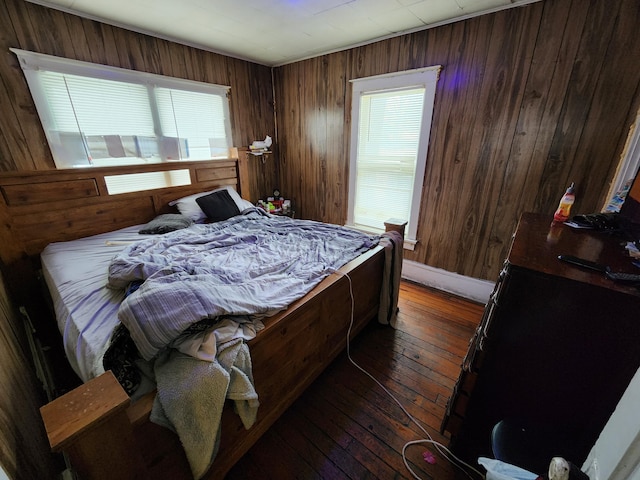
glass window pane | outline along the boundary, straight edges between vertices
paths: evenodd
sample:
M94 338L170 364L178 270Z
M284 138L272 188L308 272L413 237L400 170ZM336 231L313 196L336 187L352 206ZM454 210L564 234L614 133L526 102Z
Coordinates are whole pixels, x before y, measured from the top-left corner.
M148 98L148 91L146 86L142 85L70 75L63 75L65 87L70 97L77 124L85 135L154 135L154 125ZM46 72L50 75L60 75L50 72Z
M193 160L218 158L227 156L230 145L226 136L224 106L222 97L198 92L189 92L175 89L157 88L155 92L162 132L164 136L181 140L185 147L179 150L181 158Z
M190 174L188 169L175 170L160 172L152 172L106 176L104 177L108 192L110 195L139 191L148 190L173 186L191 185L191 181Z
M360 98L360 114L359 119L356 189L353 215L355 224L371 228L382 229L386 220L393 217L408 221L410 217L415 171L420 135L425 88L398 91L365 93Z
M19 59L31 91L57 167L62 168L96 165L123 165L171 160L203 160L228 157L231 144L231 130L228 115L227 87L94 64L13 49Z
M441 66L433 66L418 69L379 75L352 80L351 140L350 151L348 225L380 232L384 231L384 221L392 218L407 221L406 240L416 241L429 140L436 86ZM405 247L416 242L405 242Z

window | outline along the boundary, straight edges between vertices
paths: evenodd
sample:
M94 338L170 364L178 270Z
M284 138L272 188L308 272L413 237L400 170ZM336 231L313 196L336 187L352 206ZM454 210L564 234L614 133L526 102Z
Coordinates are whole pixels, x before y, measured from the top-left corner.
M393 218L407 221L405 247L415 245L422 187L426 161L436 84L441 66L352 80L352 117L348 225L374 232L384 232L384 221Z
M55 161L57 168L121 165L181 160L206 160L228 157L231 140L227 87L128 70L66 59L11 48L18 57L28 83Z

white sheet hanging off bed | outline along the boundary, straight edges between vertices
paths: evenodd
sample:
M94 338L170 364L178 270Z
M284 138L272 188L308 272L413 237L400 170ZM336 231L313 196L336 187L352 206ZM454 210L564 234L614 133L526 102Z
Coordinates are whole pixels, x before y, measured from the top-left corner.
M124 297L124 291L107 288L108 266L114 256L131 243L146 237L137 233L142 225L137 225L115 231L71 241L51 243L43 251L41 255L43 275L52 298L58 326L63 338L64 349L70 364L81 380L85 382L104 373L102 359L108 347L113 331L118 324L117 311Z

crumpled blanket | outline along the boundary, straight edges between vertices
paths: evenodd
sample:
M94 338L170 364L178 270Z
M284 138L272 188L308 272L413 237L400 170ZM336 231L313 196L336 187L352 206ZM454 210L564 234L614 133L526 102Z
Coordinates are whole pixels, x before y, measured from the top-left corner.
M267 216L248 209L243 214L215 224L199 225L135 243L116 256L109 267L109 283L112 288L125 288L132 282L143 281L142 285L124 300L117 315L129 332L142 358L153 361L157 392L151 420L175 431L181 440L195 479L200 478L208 469L218 450L221 416L225 398L233 399L236 410L247 428L254 424L259 402L253 384L249 351L241 337L228 342L221 338L222 331L216 333L215 326L223 327L223 317L242 318L250 321L231 328L233 335L254 335L259 326L259 319L280 311L305 294L332 272L378 243L378 238L344 227L305 220ZM183 334L191 327L205 321L214 321L214 330L184 341Z
M225 315L249 315L253 318L261 318L277 313L305 294L332 272L377 244L379 239L345 227L306 220L293 220L286 217L266 217L248 209L246 213L215 224L199 225L142 241L125 248L112 262L109 268L109 285L116 288L124 288L131 282L144 280L143 284L123 301L118 312L119 319L126 326L142 357L148 361L168 346L189 326L204 319L211 319Z
M222 409L226 398L234 401L235 410L240 417L245 428L249 429L255 422L259 403L253 382L251 360L248 347L242 339L238 338L218 346L216 354L211 362L201 360L172 349L165 350L156 360L154 368L158 389L150 417L153 422L167 427L176 432L182 444L195 479L199 479L207 472L217 453L219 446Z

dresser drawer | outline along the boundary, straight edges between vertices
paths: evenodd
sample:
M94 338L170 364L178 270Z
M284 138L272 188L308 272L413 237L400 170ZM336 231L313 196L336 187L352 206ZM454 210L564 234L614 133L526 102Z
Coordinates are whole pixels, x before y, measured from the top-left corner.
M458 431L465 416L469 400L474 388L478 375L481 370L487 345L487 340L491 337L493 321L498 311L507 280L509 276L509 263L505 261L497 281L484 310L483 316L470 342L465 356L461 365L461 371L455 385L451 396L448 402L441 426L441 433L447 431L454 436Z

